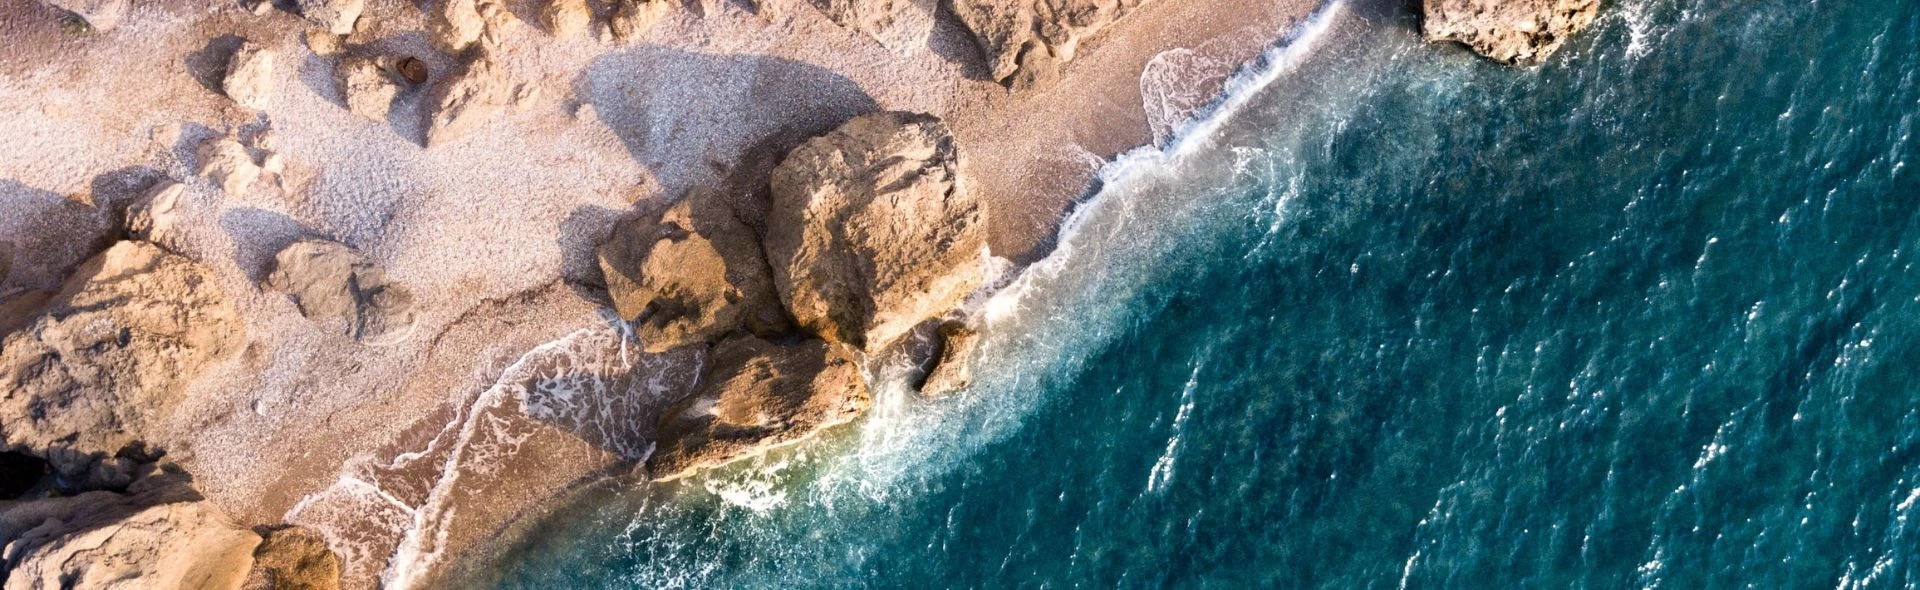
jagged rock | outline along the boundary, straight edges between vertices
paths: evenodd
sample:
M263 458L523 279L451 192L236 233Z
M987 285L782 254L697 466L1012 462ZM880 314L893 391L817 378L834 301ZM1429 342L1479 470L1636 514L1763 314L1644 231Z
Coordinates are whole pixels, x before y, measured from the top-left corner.
M610 19L610 28L613 34L624 42L636 42L673 9L672 0L614 0L615 7Z
M918 390L921 395L928 397L940 397L962 389L971 384L972 376L970 363L975 350L978 338L977 332L964 322L949 320L940 323L936 331L934 341L939 349L932 369Z
M238 588L247 574L259 536L231 524L206 502L179 502L151 506L121 519L80 528L33 543L28 542L39 528L11 546L6 562L11 566L7 581L7 588L115 589L213 589ZM41 527L58 531L63 523L53 519Z
M90 28L97 31L108 31L116 28L129 11L131 4L130 0L43 0L49 5L72 13L85 21Z
M247 148L231 135L208 139L195 150L199 163L199 174L212 180L228 193L237 194L252 186L260 176L262 171Z
M789 328L756 236L727 205L708 193L696 193L681 200L657 218L640 217L617 224L611 238L596 251L616 311L628 321L636 321L635 334L649 352L661 352L689 344L713 341L726 334L744 329L763 336L779 334Z
M937 0L807 0L810 4L841 26L868 36L895 52L906 53L925 46L933 25Z
M502 0L440 0L432 9L428 26L429 32L436 46L449 55L458 55L477 44L493 47L497 45L500 37L513 21L513 17Z
M298 5L306 19L337 35L347 35L353 32L355 24L365 9L365 0L298 0Z
M427 135L427 145L432 146L443 145L477 128L504 110L514 97L513 87L500 67L488 53L483 52L469 61L461 73L444 81L433 99L434 108Z
M585 33L592 25L593 11L586 0L551 0L541 12L542 18L550 33L559 38L576 38Z
M387 118L393 100L399 95L400 87L392 73L382 66L380 58L374 56L358 55L342 59L336 73L338 84L344 95L344 99L350 112L372 120L384 122Z
M661 415L658 445L646 464L655 479L672 479L756 454L769 448L802 440L822 430L854 419L872 403L858 367L838 348L813 339L790 344L776 344L750 335L723 340L712 351L697 390Z
M1598 13L1600 0L1424 0L1423 34L1429 41L1456 41L1467 45L1479 54L1504 64L1525 66L1539 63L1551 55L1572 35L1590 25Z
M271 97L274 87L274 52L250 41L242 44L229 59L222 89L231 98L242 105L258 110L263 108Z
M956 188L957 155L947 128L936 117L889 111L857 117L831 133L809 141L791 152L773 172L765 248L781 298L798 323L828 340L868 350L884 346L926 319L944 316L983 283L984 208L971 195Z
M1057 79L1059 67L1072 59L1080 43L1125 16L1149 0L945 0L952 11L973 34L974 39L986 57L988 68L993 78L1016 89L1037 88L1047 86Z
M254 552L252 568L242 588L246 590L338 590L341 585L342 564L340 558L327 546L324 538L310 529L289 526L265 531L263 540Z
M186 185L170 180L162 180L128 206L125 217L125 229L130 237L169 247L174 240L180 223L182 200L186 193Z
M144 241L122 241L83 264L27 328L0 340L0 415L6 419L0 444L47 459L62 477L90 488L124 486L147 443L159 442L161 422L185 399L187 386L202 370L237 350L242 328L235 311L203 266Z
M303 315L326 329L370 345L391 344L402 340L410 333L414 319L414 297L407 289L387 281L383 270L346 245L326 240L308 239L290 244L278 253L265 287L290 296Z

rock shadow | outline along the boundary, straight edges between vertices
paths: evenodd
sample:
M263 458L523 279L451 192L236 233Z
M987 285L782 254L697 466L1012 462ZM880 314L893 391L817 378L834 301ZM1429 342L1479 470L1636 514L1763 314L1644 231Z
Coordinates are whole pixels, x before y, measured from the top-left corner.
M184 64L189 75L202 86L212 92L224 96L223 81L225 77L227 64L231 57L246 40L239 35L227 34L213 39L199 50L188 54L184 58Z
M873 98L850 79L818 66L781 58L749 55L712 55L644 44L604 55L592 62L574 82L575 95L614 131L636 161L655 173L666 195L679 195L695 184L722 181L732 184L761 185L778 158L805 140L825 133L856 115L880 110Z
M219 224L234 246L233 257L236 265L256 284L264 281L269 271L274 256L287 246L309 234L299 223L286 215L265 209L243 207L228 210L221 214Z
M579 297L600 306L611 307L613 302L607 292L606 279L598 263L597 248L609 238L615 224L642 214L631 211L620 211L592 205L585 205L573 209L560 224L557 240L562 259L562 280Z
M116 226L106 209L80 200L29 186L13 180L0 180L0 210L9 212L0 218L0 240L12 243L12 254L7 275L0 278L0 298L16 292L56 288L72 270L94 254L107 248L117 236Z

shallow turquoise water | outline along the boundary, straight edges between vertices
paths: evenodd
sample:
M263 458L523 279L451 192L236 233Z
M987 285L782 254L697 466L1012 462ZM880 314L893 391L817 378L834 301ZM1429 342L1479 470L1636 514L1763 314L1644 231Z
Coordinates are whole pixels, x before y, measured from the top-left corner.
M978 387L955 400L927 404L888 390L870 420L831 437L699 479L649 487L617 482L589 492L522 538L499 587L1495 587L1920 587L1920 182L1915 122L1920 102L1920 1L1620 0L1549 66L1513 72L1414 39L1409 16L1360 0L1330 8L1327 29L1273 55L1276 76L1167 153L1139 153L1108 169L1106 187L1070 223L1061 249L994 302Z

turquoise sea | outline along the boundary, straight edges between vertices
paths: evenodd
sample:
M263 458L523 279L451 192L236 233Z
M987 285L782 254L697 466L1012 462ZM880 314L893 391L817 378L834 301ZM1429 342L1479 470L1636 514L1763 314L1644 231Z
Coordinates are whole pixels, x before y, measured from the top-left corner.
M872 416L823 439L701 477L657 486L613 481L585 492L517 539L497 586L511 589L705 587L1919 588L1920 580L1920 120L1920 2L1909 0L1608 0L1598 23L1540 69L1511 70L1417 38L1415 17L1397 0L1335 0L1239 79L1231 96L1172 143L1122 157L1063 230L1060 248L992 301L976 386L956 398L931 403L886 387Z

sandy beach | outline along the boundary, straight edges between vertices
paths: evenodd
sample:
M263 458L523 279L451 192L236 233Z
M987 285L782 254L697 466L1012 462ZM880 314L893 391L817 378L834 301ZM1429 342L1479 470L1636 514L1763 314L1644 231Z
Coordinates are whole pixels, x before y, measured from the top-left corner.
M573 363L580 355L545 358L529 351L606 325L593 251L617 220L704 186L742 194L763 190L768 173L791 148L861 113L892 110L934 113L952 129L961 157L961 186L986 202L992 253L1024 264L1043 256L1059 223L1106 159L1148 143L1212 97L1228 74L1269 46L1315 6L1310 0L1271 0L1228 10L1205 0L1152 1L1088 40L1049 86L1015 92L986 78L979 51L950 17L936 22L925 46L901 53L838 25L804 3L759 8L719 2L673 11L636 43L554 38L541 26L533 3L510 4L518 24L502 30L498 58L516 88L513 107L456 141L424 148L429 99L423 88L403 90L386 121L367 120L343 109L331 57L316 55L303 39L311 24L281 9L255 14L237 3L170 0L138 3L118 29L84 34L63 33L63 14L31 0L0 0L0 138L0 234L20 251L0 297L55 287L113 226L104 211L164 177L186 183L176 250L206 266L243 321L245 349L192 381L186 404L164 419L168 456L193 474L194 487L241 525L293 522L322 530L346 560L349 586L371 586L397 547L437 526L446 537L413 550L424 575L573 485L629 470L644 449L621 448L623 437L646 437L654 416L644 396L565 419L531 419L523 406L487 397L526 385L527 375L618 373L622 391L647 391L633 382L691 379L692 356L617 353L601 366L531 371L524 363ZM276 251L302 237L325 237L362 251L416 297L411 334L371 347L315 327L285 296L259 287ZM429 43L421 10L400 0L373 0L347 46L420 59L437 80L458 66ZM284 170L235 193L196 173L195 146L226 133L285 160ZM273 92L256 111L220 93L219 72L241 37L274 52ZM514 422L500 432L458 435L485 415ZM537 477L491 477L513 460L541 465ZM389 514L359 505L375 495L410 508ZM484 442L497 456L462 452Z

